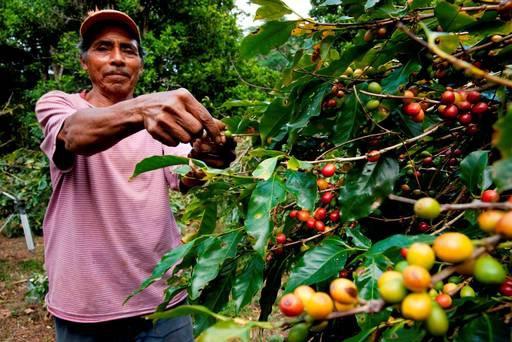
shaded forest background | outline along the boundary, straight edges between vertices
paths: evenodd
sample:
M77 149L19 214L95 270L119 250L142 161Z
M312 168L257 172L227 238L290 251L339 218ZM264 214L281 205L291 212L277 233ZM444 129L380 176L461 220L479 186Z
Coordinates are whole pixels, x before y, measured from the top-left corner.
M42 133L35 118L34 105L38 98L50 90L59 89L68 92L77 92L90 87L89 79L79 65L77 44L79 39L78 30L81 22L87 11L96 8L113 8L126 12L134 18L141 29L143 37L142 45L145 51L144 72L136 90L137 94L169 90L180 87L188 88L215 116L220 118L242 108L222 105L228 100L265 100L277 74L271 69L279 69L285 59L277 53L263 61L240 61L237 56L239 44L242 34L236 23L237 10L233 0L222 1L202 0L122 0L118 1L56 0L3 0L0 4L0 112L0 190L14 194L24 200L34 231L40 232L44 212L50 191L48 162L39 149ZM15 210L13 202L5 197L0 197L0 227ZM2 230L9 235L21 234L20 224L15 217Z

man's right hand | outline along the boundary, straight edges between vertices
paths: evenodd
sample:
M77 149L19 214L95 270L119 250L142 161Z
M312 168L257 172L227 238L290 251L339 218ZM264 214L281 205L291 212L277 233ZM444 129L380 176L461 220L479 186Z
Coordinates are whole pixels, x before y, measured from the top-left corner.
M102 106L80 109L66 118L57 138L57 147L54 160L62 165L69 165L73 154L85 155L89 156L108 149L124 138L141 130L145 129L156 139L169 146L175 146L181 143L188 143L197 138L202 137L205 130L213 141L221 143L220 128L218 123L200 103L185 88L172 91L142 95L136 98L119 102L109 106Z
M145 129L156 139L169 146L175 146L180 143L189 143L195 138L203 136L203 130L206 130L209 136L219 143L221 143L220 130L216 121L207 110L188 90L181 88L182 89L158 93L154 93L140 96L136 99L138 103L137 110L142 116Z

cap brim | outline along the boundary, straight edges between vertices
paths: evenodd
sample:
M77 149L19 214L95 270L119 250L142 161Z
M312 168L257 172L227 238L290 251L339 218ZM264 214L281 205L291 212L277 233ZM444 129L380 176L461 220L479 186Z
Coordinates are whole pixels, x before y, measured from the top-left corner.
M93 13L84 20L81 25L80 30L80 35L83 39L92 27L99 23L111 22L114 23L119 23L123 24L128 28L138 41L140 41L140 33L138 28L135 22L126 14L122 12L113 10L102 10Z

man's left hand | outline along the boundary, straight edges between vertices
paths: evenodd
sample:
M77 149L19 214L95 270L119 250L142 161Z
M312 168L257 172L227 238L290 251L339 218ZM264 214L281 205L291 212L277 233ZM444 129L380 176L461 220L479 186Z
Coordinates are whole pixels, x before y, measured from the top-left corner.
M236 143L233 138L229 138L221 133L221 143L218 143L207 136L194 140L192 144L192 150L188 157L204 161L208 166L216 168L225 168L229 166L231 162L235 160L236 156L235 153Z

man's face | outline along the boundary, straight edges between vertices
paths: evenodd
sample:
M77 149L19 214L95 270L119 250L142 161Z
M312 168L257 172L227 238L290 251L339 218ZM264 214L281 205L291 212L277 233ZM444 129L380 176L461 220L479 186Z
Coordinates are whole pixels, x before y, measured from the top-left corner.
M137 42L128 32L121 28L113 26L104 28L93 39L93 41L85 56L81 58L82 67L87 71L94 87L96 87L107 96L122 99L131 97L142 70L142 60L138 53L138 47Z

